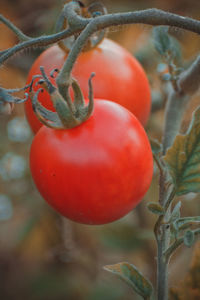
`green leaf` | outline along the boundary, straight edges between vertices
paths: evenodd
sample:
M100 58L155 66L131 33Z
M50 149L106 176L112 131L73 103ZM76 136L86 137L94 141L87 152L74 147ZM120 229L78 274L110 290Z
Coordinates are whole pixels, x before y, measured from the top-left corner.
M132 287L135 292L140 295L145 299L149 299L151 295L153 290L151 283L141 274L135 266L126 262L122 262L114 265L108 265L104 267L104 269L116 275L121 279L127 283L131 287Z
M187 228L193 225L197 225L195 224L200 223L200 216L195 216L197 217L188 217L180 218L180 219L176 221L178 228L179 229L181 229L182 230Z
M178 40L171 36L168 32L168 27L166 26L160 26L158 27L154 27L153 32L153 37L154 45L159 54L164 55L168 54L170 57L170 59L176 59L176 61L180 63L181 59L181 55L182 55L181 51L181 47L179 42L178 41Z
M153 29L153 33L154 45L157 51L162 55L164 55L170 48L170 42L171 42L170 38L168 34L168 27L164 26L158 26L160 27L156 27Z
M180 218L181 201L179 201L175 206L172 211L171 215L170 222L173 222Z
M164 211L165 212L163 207L158 203L154 202L149 202L151 203L148 203L147 207L149 210L150 211L155 214L158 215L164 215Z
M191 192L197 193L200 192L200 106L195 112L191 123L186 134L177 136L171 148L169 148L164 158L169 168L172 179L175 186L177 195L182 195Z
M177 239L178 237L178 231L179 233L178 229L179 230L176 222L177 221L173 222L170 224L170 231L173 238Z
M151 148L154 155L157 154L161 153L162 151L162 146L158 141L154 139L150 139Z
M195 238L194 232L190 230L189 230L185 232L184 239L184 244L188 247L190 247L194 244Z

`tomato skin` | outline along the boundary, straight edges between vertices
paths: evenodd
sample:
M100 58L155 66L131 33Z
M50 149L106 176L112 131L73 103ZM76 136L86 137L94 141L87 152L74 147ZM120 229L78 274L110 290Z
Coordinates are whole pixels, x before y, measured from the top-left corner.
M141 200L148 189L152 180L153 164L152 153L148 139L142 126L132 113L115 103L103 100L95 100L95 106L93 114L87 121L72 129L66 130L55 130L43 126L34 137L30 154L30 163L31 173L38 190L46 201L57 211L64 216L72 220L80 223L97 225L98 224L105 224L116 220L122 217L132 210Z
M88 80L92 72L97 73L93 80L94 97L97 98L110 100L120 104L131 111L140 121L144 125L146 124L149 117L151 106L151 100L149 83L145 73L138 61L125 49L116 43L108 39L104 39L97 47L89 51L81 53L77 60L73 69L72 74L79 82L85 98L88 98ZM46 73L49 75L54 68L61 68L67 58L67 54L56 45L54 45L46 50L37 58L30 71L28 76L27 83L31 81L33 75L40 74L40 66L44 66ZM26 115L33 132L36 133L42 125L33 112L30 98L25 104L25 109ZM47 92L39 95L39 101L47 108L53 110L53 107L49 96ZM35 91L40 87L38 86L33 88ZM55 83L54 78L51 82Z

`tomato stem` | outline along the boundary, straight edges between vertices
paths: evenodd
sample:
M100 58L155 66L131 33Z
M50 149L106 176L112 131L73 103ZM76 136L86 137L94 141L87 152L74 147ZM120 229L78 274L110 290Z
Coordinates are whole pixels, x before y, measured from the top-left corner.
M158 257L157 264L157 282L158 300L168 300L168 270L169 260L172 254L181 243L180 240L175 242L175 244L170 246L170 228L163 221L170 220L171 214L171 205L176 193L175 187L166 184L168 181L168 174L162 172L160 176L160 191L159 202L164 208L166 213L158 218L154 230L157 242L157 253ZM163 155L165 155L167 151L172 145L176 136L179 132L182 119L186 106L190 99L190 94L195 93L199 86L199 82L193 79L200 76L200 57L197 57L194 63L185 71L180 74L177 83L178 90L171 86L171 91L169 94L165 115L165 125L163 139ZM192 78L195 83L191 86Z
M93 3L86 7L83 5L81 5L80 1L75 1L71 4L74 9L78 15L82 16L84 18L95 18L99 16L107 14L107 10L105 6L100 2ZM60 15L56 24L55 31L58 32L69 27L74 27L74 21L73 19L73 23L69 22L68 21L68 17L70 21L71 19L71 12L70 14L68 13L69 5L70 4L66 4L63 9ZM83 51L88 51L98 46L105 37L107 32L106 28L96 33L95 36L90 36L87 42L84 46L82 50ZM68 54L78 36L78 34L74 34L74 39L73 41L68 39L59 41L58 45L64 52Z
M94 20L98 20L99 24L99 28L96 30L104 29L113 26L128 24L134 24L138 23L152 25L165 25L172 26L188 30L195 33L200 34L200 21L192 19L193 18L184 17L157 9L148 9L144 10L125 13L110 14L99 16ZM22 50L30 47L39 46L44 46L51 45L77 33L81 32L93 19L88 18L83 18L76 13L75 5L80 5L74 1L67 4L68 8L68 15L67 19L70 20L70 27L64 30L57 33L40 37L31 38L9 49L0 52L0 65L4 62L10 57ZM17 36L16 28L11 22L0 14L0 21L10 28Z
M68 129L73 128L79 125L84 122L89 118L93 111L94 103L93 96L92 79L95 75L93 72L91 75L88 82L89 88L89 102L86 106L82 92L78 83L73 77L71 80L71 84L68 86L64 86L63 90L61 90L62 95L58 90L51 82L45 72L44 68L40 66L41 74L40 79L37 83L44 87L38 89L35 93L32 91L32 87L33 81L32 82L30 92L30 97L32 101L32 106L35 113L38 118L42 123L48 127L56 129ZM49 93L50 94L50 98L56 111L55 113L51 111L42 106L38 100L38 97L41 92L43 92L43 88ZM74 102L73 102L69 93L69 87L71 86L74 92ZM54 74L55 70L54 71L50 73Z

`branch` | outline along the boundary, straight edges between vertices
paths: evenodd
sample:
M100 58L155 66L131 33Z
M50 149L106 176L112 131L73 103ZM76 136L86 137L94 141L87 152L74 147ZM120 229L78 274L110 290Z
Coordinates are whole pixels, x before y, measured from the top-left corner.
M93 32L97 31L113 26L128 24L135 24L158 25L165 25L172 26L188 30L195 33L200 34L200 21L170 13L161 10L155 9L148 9L134 12L111 14L99 16L94 19L87 18L83 18L77 15L76 11L78 3L73 1L67 4L64 8L66 14L66 7L67 5L67 19L69 23L69 28L61 32L47 36L37 37L39 38L33 38L14 47L9 49L5 52L1 53L0 64L4 62L10 57L21 50L25 49L29 47L38 46L47 46L80 32L86 27L86 25L92 22L93 26ZM9 26L14 32L15 25Z
M190 99L191 98L187 95L181 95L177 92L173 90L172 90L169 95L169 96L165 112L165 122L163 140L163 154L165 154L167 150L173 143L176 136L179 131L182 118L184 111L185 113L185 108Z
M163 140L163 154L165 154L168 148L173 144L174 140L180 129L181 120L186 107L192 95L197 91L200 86L200 55L197 58L187 70L181 73L177 83L178 90L176 92L173 88L169 96L165 113L165 120L166 120L165 124Z
M6 18L1 14L0 15L0 21L3 23L16 34L20 41L26 41L30 39L31 38L26 35L19 29Z
M164 254L166 261L170 261L169 260L171 256L178 247L182 245L184 241L184 237L182 237L176 240L175 241L166 251ZM195 230L193 230L194 235L196 236L200 234L200 228L199 228Z
M81 31L81 28L79 31L78 29L73 31L69 28L69 29L64 30L56 34L54 34L47 36L43 36L36 38L29 39L29 40L16 45L16 46L13 47L6 50L7 51L0 52L0 65L15 54L20 51L26 49L30 47L38 46L47 46L57 42L70 36Z
M200 54L197 58L189 68L181 74L180 78L178 82L179 89L182 93L190 95L192 95L199 89L200 83Z

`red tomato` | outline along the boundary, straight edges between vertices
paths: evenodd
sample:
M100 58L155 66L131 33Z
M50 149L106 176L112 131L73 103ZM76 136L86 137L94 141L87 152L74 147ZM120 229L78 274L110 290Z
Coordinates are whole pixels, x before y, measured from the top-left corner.
M145 131L140 123L131 112L119 105L113 102L102 100L95 100L95 105L93 114L87 121L72 129L66 130L55 130L43 126L34 137L30 154L30 165L32 176L39 191L45 200L57 211L64 216L76 222L87 224L105 224L116 220L122 217L132 210L141 200L148 189L151 182L153 169L153 164L151 148Z
M93 80L94 94L95 98L110 100L120 104L130 110L140 121L144 126L146 123L150 113L151 101L149 84L147 78L143 69L137 60L126 50L116 43L108 39L104 39L97 47L89 51L81 53L73 69L72 75L77 79L86 98L88 97L88 80L92 72L97 73ZM42 53L34 63L30 71L27 82L31 81L33 75L40 74L39 66L44 66L46 73L49 75L53 68L61 68L67 58L67 54L56 45L54 45ZM42 125L33 112L30 99L25 103L25 112L30 125L35 134ZM45 92L39 96L39 101L47 108L53 110L53 107L49 96L47 92ZM40 87L38 86L33 89L36 90ZM52 78L52 82L56 82Z

